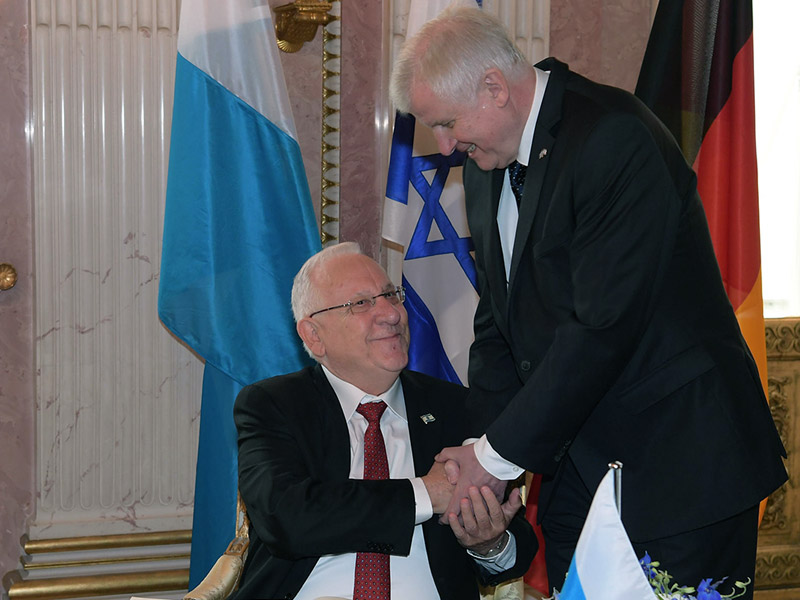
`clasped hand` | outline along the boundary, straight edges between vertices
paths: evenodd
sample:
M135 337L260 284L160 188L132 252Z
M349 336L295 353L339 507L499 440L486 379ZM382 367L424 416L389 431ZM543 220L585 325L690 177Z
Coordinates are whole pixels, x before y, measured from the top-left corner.
M422 478L429 493L435 514L441 514L440 523L449 524L455 536L461 545L479 554L484 554L498 542L507 529L510 522L522 504L518 488L513 490L507 501L501 504L494 489L486 485L470 485L466 487L466 494L457 497L459 487L457 483L462 479L459 467L453 460L448 462L435 462L428 474Z

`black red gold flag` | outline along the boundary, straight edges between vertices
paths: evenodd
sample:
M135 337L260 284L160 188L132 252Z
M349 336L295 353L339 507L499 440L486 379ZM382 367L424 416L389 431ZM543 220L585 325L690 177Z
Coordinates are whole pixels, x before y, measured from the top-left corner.
M728 296L735 311L744 336L757 362L762 382L766 392L766 356L762 293L755 134L752 0L660 0L635 92L661 119L672 132L698 176L698 188L706 213L716 254Z

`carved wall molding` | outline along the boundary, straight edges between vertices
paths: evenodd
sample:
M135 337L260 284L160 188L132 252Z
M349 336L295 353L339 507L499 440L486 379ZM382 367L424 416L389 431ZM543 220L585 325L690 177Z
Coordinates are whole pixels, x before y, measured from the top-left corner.
M800 598L800 495L794 482L800 480L800 461L797 460L799 442L797 433L800 416L800 391L798 387L800 380L800 319L768 319L765 325L768 362L768 389L770 408L774 421L787 452L786 466L789 473L789 480L769 497L760 527L755 579L755 598L767 600L786 600Z
M772 416L785 447L789 448L789 409L787 393L791 380L787 377L769 377L769 399ZM788 521L786 513L786 485L784 485L772 494L771 494L762 519L760 529L763 533L774 529L781 531L788 527Z
M756 580L762 589L792 586L800 586L800 552L792 551L793 552L759 554L756 563Z
M782 359L787 360L800 359L800 319L767 319L765 324L766 346L768 359Z

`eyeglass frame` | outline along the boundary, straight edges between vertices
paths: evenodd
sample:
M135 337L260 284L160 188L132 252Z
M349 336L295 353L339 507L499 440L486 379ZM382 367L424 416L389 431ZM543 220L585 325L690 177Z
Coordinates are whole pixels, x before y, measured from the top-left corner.
M309 314L307 318L311 318L318 314L329 311L341 308L346 308L350 310L351 314L363 314L353 312L352 308L354 304L365 301L369 303L369 307L362 312L367 313L376 305L378 299L382 297L394 305L396 305L403 304L406 298L405 287L401 285L395 287L391 290L386 291L371 297L366 297L354 299L342 304L315 311ZM395 295L400 301L396 304L392 303L390 299L390 295Z

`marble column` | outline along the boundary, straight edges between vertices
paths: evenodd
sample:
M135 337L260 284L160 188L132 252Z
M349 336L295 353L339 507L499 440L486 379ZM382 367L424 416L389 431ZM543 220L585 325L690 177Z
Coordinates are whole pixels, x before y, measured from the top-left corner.
M33 293L33 233L31 193L31 160L27 129L29 116L29 41L28 6L26 0L8 0L0 3L0 87L0 215L0 263L9 263L16 269L18 280L16 286L0 294L0 576L17 566L21 552L20 540L34 511L34 424Z

